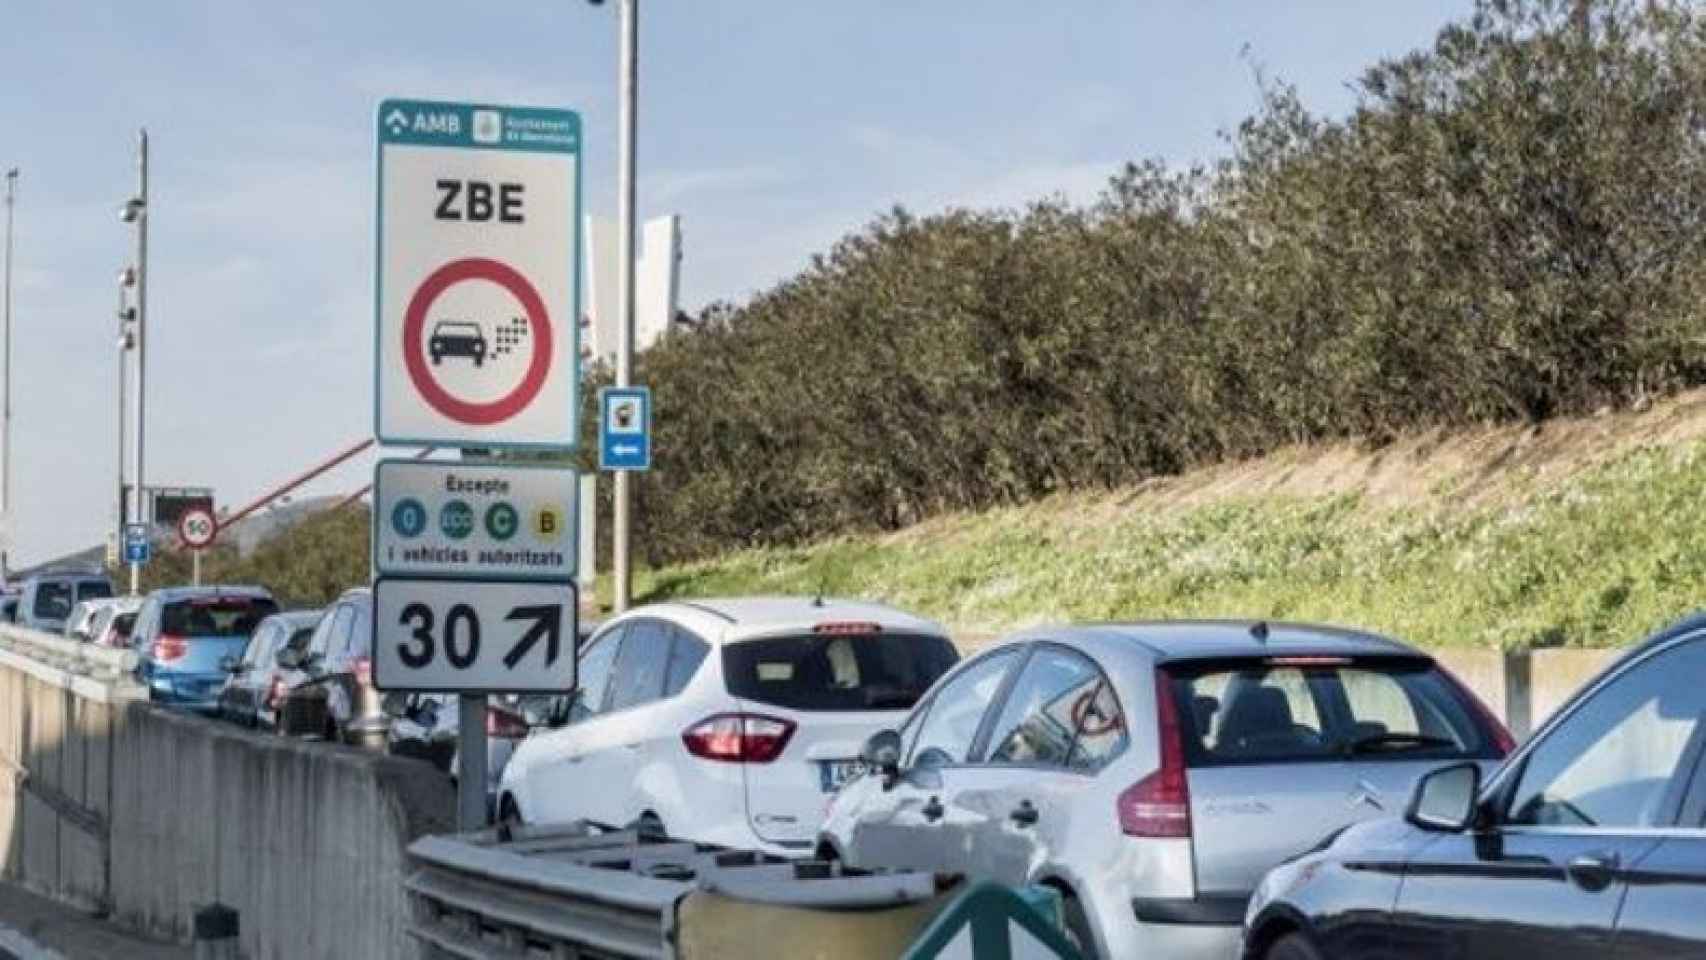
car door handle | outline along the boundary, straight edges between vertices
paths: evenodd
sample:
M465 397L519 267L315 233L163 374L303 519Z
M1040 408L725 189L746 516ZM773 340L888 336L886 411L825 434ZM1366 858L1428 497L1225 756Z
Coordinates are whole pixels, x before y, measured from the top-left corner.
M945 809L938 797L932 796L924 806L921 812L926 820L933 823L938 821L945 815Z
M1032 826L1038 822L1039 815L1036 807L1028 799L1021 801L1019 805L1010 812L1010 819L1016 824L1022 827Z
M1613 880L1619 864L1619 857L1613 852L1591 852L1573 857L1566 866L1566 873L1577 886L1589 891L1599 891L1609 886Z

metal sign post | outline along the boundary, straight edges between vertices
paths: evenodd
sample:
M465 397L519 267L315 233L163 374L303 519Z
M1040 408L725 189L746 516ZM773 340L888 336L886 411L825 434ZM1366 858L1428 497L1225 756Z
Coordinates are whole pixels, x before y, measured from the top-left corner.
M377 689L449 692L458 694L459 824L466 831L486 824L487 695L498 692L572 693L575 680L576 559L573 541L576 477L573 471L469 461L472 452L513 448L574 449L579 401L580 117L568 110L387 99L376 112L377 191L375 432L381 443L464 448L458 463L383 461L375 471L373 677Z

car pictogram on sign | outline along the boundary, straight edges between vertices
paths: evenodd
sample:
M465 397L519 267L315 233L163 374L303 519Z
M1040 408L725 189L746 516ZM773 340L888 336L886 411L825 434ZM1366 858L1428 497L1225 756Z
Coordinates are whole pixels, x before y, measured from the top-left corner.
M433 365L439 365L445 356L465 357L473 360L475 367L482 366L488 352L488 344L483 331L477 323L445 320L436 323L429 341L429 349Z

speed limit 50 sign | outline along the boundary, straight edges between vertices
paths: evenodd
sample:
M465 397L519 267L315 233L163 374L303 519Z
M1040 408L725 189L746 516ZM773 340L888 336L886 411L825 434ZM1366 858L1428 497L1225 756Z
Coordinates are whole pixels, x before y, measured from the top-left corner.
M379 690L504 693L559 693L575 689L578 596L573 583L381 578L373 585L373 682Z

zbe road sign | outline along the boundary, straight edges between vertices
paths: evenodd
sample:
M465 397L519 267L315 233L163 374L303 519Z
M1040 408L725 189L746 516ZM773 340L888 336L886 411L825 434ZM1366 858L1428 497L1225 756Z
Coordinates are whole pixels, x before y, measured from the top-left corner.
M385 444L499 447L575 446L579 343L580 118L573 111L387 99L377 112L376 434Z
M185 511L181 516L177 527L180 538L186 546L192 549L203 549L211 545L217 535L218 527L217 520L211 512L201 508L193 508Z
M577 594L572 583L405 579L380 577L374 584L373 686L382 690L469 692L565 692L575 687Z

